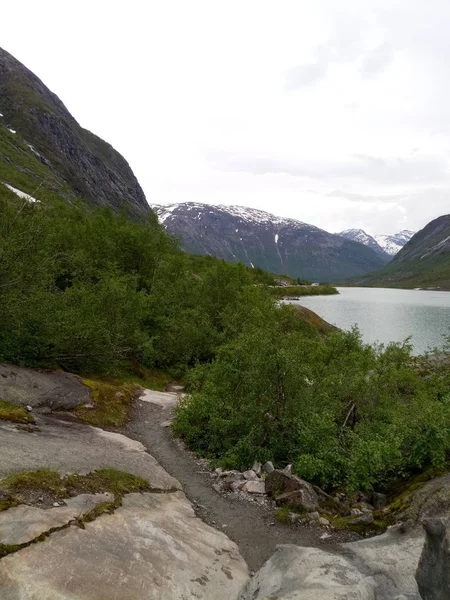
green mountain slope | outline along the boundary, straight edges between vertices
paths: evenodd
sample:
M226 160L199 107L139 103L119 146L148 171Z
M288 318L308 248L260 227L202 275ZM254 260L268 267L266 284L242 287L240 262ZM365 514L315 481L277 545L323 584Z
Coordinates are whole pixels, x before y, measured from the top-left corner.
M353 285L381 286L389 287L413 288L417 287L450 290L450 215L444 215L430 222L427 226L417 233L411 239L397 255L391 263L380 269L362 278L354 279L349 283Z
M125 159L110 145L79 125L56 95L45 86L42 81L6 51L0 48L0 150L0 179L31 194L38 188L47 188L56 191L68 198L77 196L97 205L108 205L115 209L123 209L130 214L144 216L150 212L144 193ZM12 174L15 165L20 174Z

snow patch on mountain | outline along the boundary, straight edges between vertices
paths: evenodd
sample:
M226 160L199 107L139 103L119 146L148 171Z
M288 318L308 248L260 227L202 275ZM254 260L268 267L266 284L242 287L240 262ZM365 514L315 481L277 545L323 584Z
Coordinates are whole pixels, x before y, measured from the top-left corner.
M395 234L389 235L377 234L373 236L376 241L383 249L386 253L392 256L396 255L405 244L411 239L415 232L408 230L403 230Z

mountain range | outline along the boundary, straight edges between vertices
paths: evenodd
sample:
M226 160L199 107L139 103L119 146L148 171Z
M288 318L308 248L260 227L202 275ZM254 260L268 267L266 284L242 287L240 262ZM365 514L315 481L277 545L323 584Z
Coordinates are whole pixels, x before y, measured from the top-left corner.
M382 266L390 258L382 256L371 248L360 243L326 231L312 225L291 218L282 218L260 210L238 206L209 205L189 202L166 206L156 205L152 206L167 231L179 239L184 250L191 253L211 255L232 262L241 261L249 266L257 266L270 272L326 282L342 279L369 272Z
M339 233L339 235L351 240L359 242L373 249L387 260L389 260L398 253L403 246L411 239L415 232L408 230L403 230L395 234L389 235L377 234L371 235L360 229L349 229Z
M231 261L242 261L250 266L258 266L271 272L327 282L352 278L352 284L406 287L434 287L450 290L450 215L438 217L417 234L406 230L392 236L374 235L355 229L333 234L298 220L278 217L255 209L233 206L215 206L193 203L183 203L170 206L153 206L161 222L168 231L180 239L184 249L189 252L215 256ZM61 101L39 78L7 52L0 48L0 193L13 193L30 200L54 197L69 200L79 199L125 212L134 218L146 218L152 211L137 180L125 159L109 144L80 126Z

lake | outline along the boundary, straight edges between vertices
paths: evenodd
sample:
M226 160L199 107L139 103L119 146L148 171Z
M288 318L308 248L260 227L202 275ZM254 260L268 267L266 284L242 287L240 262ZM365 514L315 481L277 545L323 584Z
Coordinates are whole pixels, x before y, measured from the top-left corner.
M385 343L402 341L411 336L411 341L414 347L414 354L420 354L430 348L443 346L442 334L450 334L450 292L377 288L354 288L338 288L340 295L306 297L294 302L312 310L324 319L342 329L350 330L355 323L359 328L364 341L369 343L380 342Z

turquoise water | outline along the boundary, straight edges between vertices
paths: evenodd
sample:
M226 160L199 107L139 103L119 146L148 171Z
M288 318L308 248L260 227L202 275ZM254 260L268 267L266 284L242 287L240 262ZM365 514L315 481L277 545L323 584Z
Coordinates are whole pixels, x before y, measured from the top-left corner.
M365 342L372 343L377 342L388 343L392 341L401 342L410 337L416 354L420 354L431 348L443 346L443 334L450 335L450 292L387 289L383 288L338 288L340 295L306 297L294 302L302 305L314 311L327 321L343 329L349 330L355 323L359 328Z

